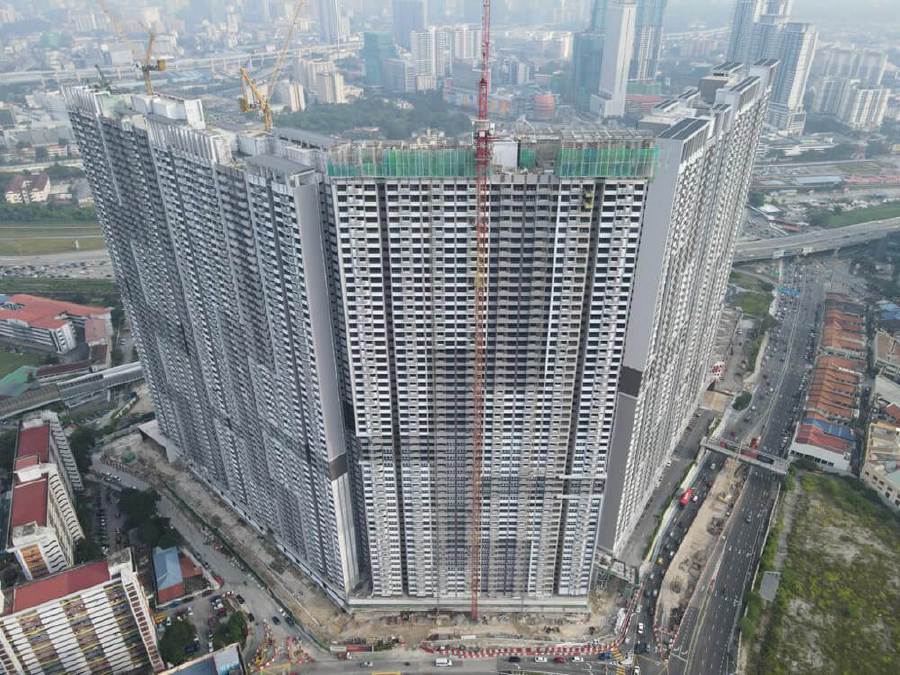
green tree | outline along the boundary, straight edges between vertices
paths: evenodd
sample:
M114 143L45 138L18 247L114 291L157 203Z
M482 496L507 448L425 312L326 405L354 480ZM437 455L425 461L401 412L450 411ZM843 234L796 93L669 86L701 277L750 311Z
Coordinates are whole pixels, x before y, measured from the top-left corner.
M191 621L179 619L175 619L165 632L159 643L160 653L164 661L174 666L182 663L188 658L184 651L194 640L196 636L196 629Z
M17 435L15 430L0 432L0 467L6 471L11 474L14 461Z
M227 621L219 625L214 634L213 639L213 645L214 649L219 649L233 643L240 643L242 648L244 646L248 632L248 627L245 615L241 612L234 612L229 617Z
M752 396L749 392L743 391L734 399L732 406L735 410L743 410L747 408L752 400Z
M751 206L758 208L764 205L765 201L765 197L764 193L756 191L751 191L748 197L748 201Z
M92 462L91 456L91 452L95 445L96 441L96 432L92 427L86 426L78 426L69 437L69 443L73 453L76 463L81 474L85 474L90 470Z
M96 560L102 559L102 551L98 544L90 537L86 537L78 541L75 546L75 563L79 564Z
M129 488L122 491L119 500L119 504L122 511L125 516L127 528L137 527L145 521L153 519L157 514L157 506L160 496L155 490L149 489L143 491Z

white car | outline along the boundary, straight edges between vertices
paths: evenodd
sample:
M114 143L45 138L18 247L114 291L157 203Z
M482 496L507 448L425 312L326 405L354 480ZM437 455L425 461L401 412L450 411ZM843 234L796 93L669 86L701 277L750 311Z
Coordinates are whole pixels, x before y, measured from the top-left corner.
M575 655L577 656L573 656L571 659L572 662L584 662L584 658L581 656Z
M643 635L645 630L644 622L643 624L642 622L637 624L637 634L639 635Z
M549 659L545 656L537 656L533 659L535 663L548 663Z

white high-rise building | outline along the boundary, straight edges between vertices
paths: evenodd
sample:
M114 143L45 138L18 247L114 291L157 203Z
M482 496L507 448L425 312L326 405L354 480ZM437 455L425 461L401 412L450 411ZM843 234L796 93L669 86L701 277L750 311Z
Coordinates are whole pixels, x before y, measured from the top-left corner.
M658 65L663 29L663 22L667 0L636 0L636 13L633 51L630 66L630 72L629 76L631 80L645 81L655 79Z
M604 118L620 117L624 115L627 86L634 46L636 9L633 0L608 0L604 22L604 34L599 83L599 95L591 98L591 110Z
M160 431L173 442L169 449L260 530L269 531L284 551L341 603L360 580L360 560L351 496L350 462L338 381L320 214L319 176L309 165L262 152L271 141L261 137L242 137L206 128L200 101L158 96L126 96L76 87L66 90L72 127L81 151L126 311L133 322L135 340L154 402Z
M633 306L625 336L624 379L631 386L619 390L607 493L600 531L600 547L618 555L633 530L702 393L712 381L712 350L748 190L752 167L775 75L776 62L764 61L746 71L735 64L723 64L702 80L699 87L656 107L640 126L658 132L659 164L648 194Z
M729 58L736 62L752 62L762 59L773 59L779 62L769 110L769 124L788 134L802 133L806 116L803 106L803 100L815 53L817 41L817 32L813 24L790 21L792 0L737 0L732 26L729 50Z
M482 607L585 607L598 548L620 552L709 373L709 352L771 82L773 64L761 64L745 78L728 65L660 112L645 131L595 129L494 139L489 200L483 463L476 474L472 462L475 157L471 143L338 144L321 151L292 141L292 134L238 136L206 127L199 102L71 89L65 95L163 432L192 469L275 541L340 602L357 607L468 607L473 540L480 546ZM480 487L482 520L470 520L476 482Z
M319 103L332 104L346 102L346 98L343 75L338 71L332 61L325 59L298 59L295 68L295 75L306 92L311 92Z
M861 80L825 77L819 80L815 86L815 96L813 102L813 108L817 113L831 116L852 129L862 131L875 131L883 124L890 92L886 87L866 86Z
M452 71L453 45L453 34L448 30L434 27L430 27L423 31L413 31L410 35L412 58L415 68L417 77L440 78L450 75Z

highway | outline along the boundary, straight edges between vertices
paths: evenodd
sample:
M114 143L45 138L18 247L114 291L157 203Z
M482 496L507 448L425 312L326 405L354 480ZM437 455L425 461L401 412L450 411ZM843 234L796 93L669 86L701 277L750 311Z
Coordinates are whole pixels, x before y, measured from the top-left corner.
M735 510L713 551L670 649L668 663L661 663L647 655L639 658L643 673L723 675L734 671L735 631L744 607L744 599L761 553L770 512L777 494L778 478L764 469L751 468ZM789 436L798 414L814 338L809 335L817 321L817 310L824 293L819 263L797 264L785 262L781 283L800 291L797 299L780 294L774 311L782 317L779 325L771 331L751 406L730 422L726 435L731 440L746 442L755 435L760 435L760 449L782 457L788 452L785 437ZM679 540L684 531L684 523L677 521L665 536Z
M824 230L820 230L771 239L737 242L734 263L782 258L821 252L860 244L883 237L893 232L900 231L900 217L885 220L873 221Z

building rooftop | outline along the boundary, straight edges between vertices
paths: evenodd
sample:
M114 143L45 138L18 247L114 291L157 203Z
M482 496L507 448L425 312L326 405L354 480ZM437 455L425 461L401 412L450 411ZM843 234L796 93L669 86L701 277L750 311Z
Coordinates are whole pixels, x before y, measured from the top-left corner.
M162 675L177 673L181 675L238 675L246 672L240 655L240 651L236 643L210 653L184 663L171 669L164 671Z
M35 458L35 463L45 463L49 462L50 452L50 425L45 423L39 425L20 428L18 434L18 440L16 448L16 462L30 458Z
M883 331L879 331L876 335L875 344L876 360L894 366L900 366L900 340L889 334Z
M900 427L884 422L873 422L869 427L869 433L865 459L864 468L881 475L896 488L900 490Z
M64 302L26 294L17 294L7 297L6 301L0 309L0 320L17 320L37 328L54 329L62 327L66 324L66 317L99 317L106 318L110 316L110 308L89 306L68 302Z
M108 563L104 560L78 566L44 578L20 585L12 589L12 601L9 605L8 613L14 613L46 603L109 581L110 577Z
M48 481L45 475L41 478L14 486L12 493L12 502L10 520L10 529L32 523L43 526L47 524Z
M184 582L177 547L172 547L163 549L156 547L153 552L153 565L157 590L163 590Z

